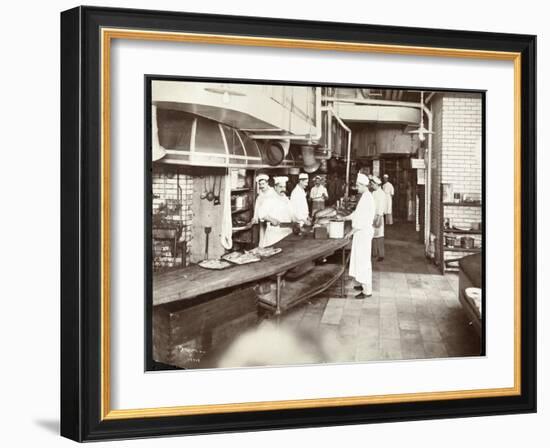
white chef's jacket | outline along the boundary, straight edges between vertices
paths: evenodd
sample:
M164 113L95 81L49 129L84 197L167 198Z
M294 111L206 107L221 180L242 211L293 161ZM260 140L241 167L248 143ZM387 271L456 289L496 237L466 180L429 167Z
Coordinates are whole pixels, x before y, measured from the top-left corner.
M368 191L362 194L355 210L352 214L352 227L355 231L353 238L349 269L349 275L355 278L359 283L368 285L368 289L372 287L371 247L373 234L373 222L375 214L375 205L373 195Z
M328 192L325 186L324 185L320 185L318 186L316 185L311 188L310 193L310 197L312 200L319 199L324 199L328 198Z
M384 213L387 214L392 214L392 206L393 196L395 192L393 185L389 182L387 182L382 185L382 189L386 195L386 208Z
M294 188L291 194L290 199L294 219L293 220L297 222L306 222L309 217L309 210L305 190L298 183Z
M267 197L262 206L262 210L266 213L265 217L274 218L280 223L291 223L293 216L292 210L289 198L284 194L275 193ZM288 227L282 228L282 227L273 225L269 222L267 222L264 236L260 240L259 247L267 247L273 245L292 233L292 229Z
M371 193L374 200L375 210L375 215L382 215L382 220L380 218L381 224L378 228L374 227L374 233L373 237L376 238L384 237L384 221L383 216L385 212L387 202L386 197L386 193L380 188L379 188Z
M264 220L267 215L268 208L265 205L266 201L269 197L277 194L273 188L268 186L264 192L260 191L256 199L253 220L260 221Z

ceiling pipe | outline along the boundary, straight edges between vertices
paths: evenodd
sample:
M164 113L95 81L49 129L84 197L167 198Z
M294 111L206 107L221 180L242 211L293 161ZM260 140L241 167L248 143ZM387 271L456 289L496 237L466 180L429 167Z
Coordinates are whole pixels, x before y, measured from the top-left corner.
M425 104L428 104L433 96L435 95L435 92L431 92L427 97L425 100Z
M329 101L339 103L343 103L364 104L371 105L394 106L398 106L416 108L420 108L419 102L414 102L394 101L390 100L370 99L353 99L333 97L324 96L321 98L325 101Z
M319 140L322 136L322 111L321 102L322 98L321 87L316 87L315 90L316 107L315 108L316 113L315 124L316 132L313 134L291 135L277 134L271 134L267 135L261 134L255 134L249 135L250 138L256 140L267 140L271 139L288 140L305 140L312 141Z
M342 127L342 128L348 132L347 150L346 163L346 185L345 198L349 197L349 185L350 171L351 147L352 133L351 129L347 126L345 124L331 106L322 108L328 111L329 114L333 115ZM330 125L330 120L329 123L329 135L331 134Z
M322 108L327 111L327 146L328 150L327 159L330 159L332 155L332 107L328 106L330 107Z
M428 254L429 238L431 231L430 209L431 205L431 189L432 177L431 175L432 159L433 131L433 124L432 113L430 109L424 108L426 114L428 119L428 147L425 182L426 182L425 189L425 217L424 221L425 235L424 234L425 242L425 253Z

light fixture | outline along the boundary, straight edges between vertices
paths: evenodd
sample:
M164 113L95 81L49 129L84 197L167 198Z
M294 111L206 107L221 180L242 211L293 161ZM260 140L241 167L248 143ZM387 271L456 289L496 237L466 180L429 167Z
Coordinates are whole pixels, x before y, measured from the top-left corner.
M426 139L426 135L433 134L433 132L428 130L424 127L424 110L423 112L424 101L423 90L419 93L421 94L420 99L420 121L419 128L415 130L411 131L408 132L411 134L418 134L418 137L420 142L424 142Z

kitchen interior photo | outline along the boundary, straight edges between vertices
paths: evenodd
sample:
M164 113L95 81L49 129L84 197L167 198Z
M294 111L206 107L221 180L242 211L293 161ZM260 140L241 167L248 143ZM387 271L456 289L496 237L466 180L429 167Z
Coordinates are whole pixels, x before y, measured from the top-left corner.
M151 369L178 368L185 369L380 361L484 355L482 281L483 217L482 150L483 94L474 92L257 84L151 79L150 117L151 257ZM357 284L348 273L353 239L349 237L352 216L361 197L356 181L362 174L386 193L382 253L361 254L372 263L372 294L358 301ZM275 219L262 194L274 190L291 200L298 189L307 216Z

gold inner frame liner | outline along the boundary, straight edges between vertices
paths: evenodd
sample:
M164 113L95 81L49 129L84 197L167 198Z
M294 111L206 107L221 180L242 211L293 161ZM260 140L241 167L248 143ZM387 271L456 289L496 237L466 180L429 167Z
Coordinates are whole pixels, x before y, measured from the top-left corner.
M101 247L101 355L101 420L193 415L234 412L293 409L374 404L511 396L521 394L521 263L521 57L520 53L462 49L311 40L268 38L241 36L147 31L127 29L101 28L101 84L102 90L101 113L101 226L102 233ZM114 410L110 407L110 223L110 49L112 39L121 39L227 45L305 49L331 51L360 52L423 56L465 58L493 60L506 60L514 62L514 135L515 187L514 208L515 212L514 229L514 267L515 277L514 300L514 387L504 388L382 395L253 402Z

